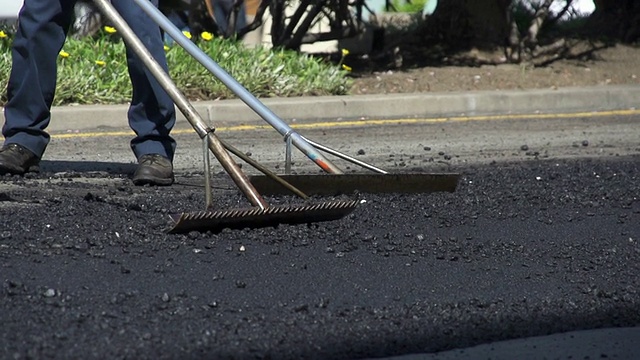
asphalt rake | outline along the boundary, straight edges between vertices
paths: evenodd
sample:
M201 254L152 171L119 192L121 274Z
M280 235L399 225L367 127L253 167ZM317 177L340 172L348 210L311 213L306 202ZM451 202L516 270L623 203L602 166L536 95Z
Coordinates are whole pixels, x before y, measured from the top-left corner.
M284 223L292 224L307 223L340 219L354 210L358 204L358 200L337 201L291 205L270 206L254 187L228 152L224 144L216 135L213 128L209 127L191 104L149 52L108 0L93 0L99 9L114 25L120 32L124 39L166 91L190 123L202 141L205 170L205 185L206 211L201 211L170 215L172 225L168 232L174 233L192 231L218 231L224 228L237 228L273 226ZM251 204L253 206L246 209L220 210L212 210L209 150L213 154ZM252 165L260 165L253 161ZM272 172L267 172L276 178ZM152 5L145 0L145 4Z

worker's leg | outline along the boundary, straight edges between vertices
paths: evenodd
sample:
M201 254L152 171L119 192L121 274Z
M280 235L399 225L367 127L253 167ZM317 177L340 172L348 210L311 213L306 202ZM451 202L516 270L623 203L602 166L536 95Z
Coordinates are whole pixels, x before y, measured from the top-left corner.
M138 159L144 154L158 154L172 160L174 155L176 144L170 133L175 123L175 110L173 101L137 56L131 49L127 48L127 62L133 89L132 101L128 114L130 126L137 135L131 142L132 149ZM114 6L136 34L158 63L167 71L167 64L159 26L132 0L111 0ZM157 0L152 1L157 7Z
M55 94L58 55L63 45L72 17L75 0L26 0L19 14L19 24L12 46L12 68L8 83L7 93L8 100L5 106L5 122L2 131L6 144L19 144L33 153L40 159L49 141L49 135L45 132L50 120L50 108Z

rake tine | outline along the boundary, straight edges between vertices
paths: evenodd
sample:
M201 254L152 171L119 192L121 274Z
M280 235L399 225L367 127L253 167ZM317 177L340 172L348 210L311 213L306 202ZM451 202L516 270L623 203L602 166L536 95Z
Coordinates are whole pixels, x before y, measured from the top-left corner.
M329 202L311 205L298 205L274 206L264 209L255 208L220 211L205 211L190 213L174 214L170 215L170 226L169 233L183 233L195 230L199 231L208 230L216 233L225 228L232 229L274 227L280 224L300 224L316 222L337 220L351 213L359 203L357 199L356 200L342 201Z

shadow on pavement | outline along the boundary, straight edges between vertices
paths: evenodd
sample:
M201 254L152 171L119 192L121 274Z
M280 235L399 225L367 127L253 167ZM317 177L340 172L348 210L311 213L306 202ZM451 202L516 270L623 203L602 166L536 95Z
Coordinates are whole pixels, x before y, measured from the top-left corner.
M104 162L88 161L48 161L44 160L40 162L40 171L47 172L100 172L117 175L131 175L135 171L137 164L131 163Z
M531 360L552 358L557 359L577 359L608 358L631 359L636 357L640 346L640 327L630 327L626 328L611 328L575 331L550 335L502 341L479 345L474 347L453 350L429 354L416 354L386 358L386 360L452 360L475 359L512 359Z

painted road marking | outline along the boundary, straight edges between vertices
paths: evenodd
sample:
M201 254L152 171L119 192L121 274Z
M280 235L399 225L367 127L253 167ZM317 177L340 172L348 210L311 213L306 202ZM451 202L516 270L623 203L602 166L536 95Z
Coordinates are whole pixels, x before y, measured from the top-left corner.
M640 115L640 109L631 109L629 110L621 110L594 112L583 112L548 114L493 115L473 116L438 117L436 118L413 118L391 119L372 119L345 121L327 121L298 124L290 124L290 128L299 129L334 128L378 125L421 124L451 122L484 121L507 120L550 119L583 118L590 118L614 116L627 116ZM126 136L130 136L134 133L131 131L116 131L110 132L105 132L68 133L60 134L54 134L50 137L57 139L74 138L107 137ZM216 131L223 132L230 132L273 129L268 125L236 125L238 126L216 127ZM191 129L174 129L171 135L184 134L190 134L195 131Z

